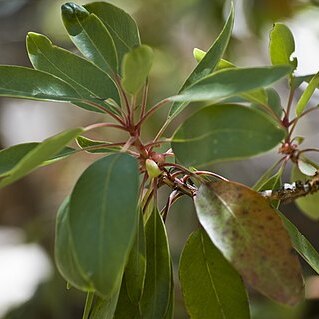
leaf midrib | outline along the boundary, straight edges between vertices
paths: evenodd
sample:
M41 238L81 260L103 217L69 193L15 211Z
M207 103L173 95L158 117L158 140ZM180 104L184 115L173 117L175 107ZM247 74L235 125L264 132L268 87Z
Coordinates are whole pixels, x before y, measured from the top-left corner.
M200 238L202 249L203 255L205 262L205 266L210 279L210 283L216 297L217 302L219 307L222 318L227 319L225 312L224 312L222 304L217 291L216 288L215 282L211 273L208 263L208 259L206 255L205 245L204 242L203 238L203 234L200 234Z
M197 141L208 137L215 134L217 135L220 133L229 133L231 134L240 133L238 132L243 133L265 136L265 133L259 130L235 129L231 128L233 129L219 129L211 130L210 132L206 133L203 134L196 137L184 139L180 138L175 139L173 136L172 142L175 143L181 143ZM279 131L279 129L278 128L274 126L275 129Z
M100 56L110 70L113 70L109 63L108 62L104 57L100 51L98 49L95 44L92 40L91 38L82 24L78 18L78 17L76 14L76 18L79 24L82 28L88 39L89 39L93 46ZM92 14L91 12L90 16Z
M96 97L100 98L97 94L92 91L78 82L73 78L68 75L49 59L49 58L37 44L36 42L32 40L35 46L37 47L44 59L46 59L49 64L53 66L53 68L54 68L61 73L71 81L80 87L85 91L89 92L92 95ZM81 93L75 88L72 86L75 91L82 97L83 97ZM62 50L64 49L59 49L55 47L51 46L52 50ZM64 53L68 53L70 52L66 52ZM78 58L81 59L81 57ZM85 61L84 59L83 61Z

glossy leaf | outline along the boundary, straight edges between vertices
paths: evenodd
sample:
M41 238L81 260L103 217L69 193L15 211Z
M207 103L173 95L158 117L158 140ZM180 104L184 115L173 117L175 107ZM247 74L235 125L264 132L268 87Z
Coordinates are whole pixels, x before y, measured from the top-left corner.
M250 157L272 149L284 138L285 132L282 128L265 114L257 110L239 105L214 105L206 107L189 117L176 131L172 139L172 147L177 160L181 163L187 166L202 166L214 162L244 158Z
M307 196L296 199L295 202L299 208L305 215L314 220L319 220L319 192L317 192L313 194L308 194ZM294 181L300 181L304 182L308 180L309 180L309 176L303 175L295 164L292 169L291 180Z
M145 45L140 46L135 48L130 51L131 52L126 53L123 59L122 70L122 84L125 90L129 93L133 95L138 93L145 83L151 68L153 60L153 51L150 47Z
M55 247L55 252L54 250L56 264L59 271L66 281L73 286L81 290L87 291L92 290L88 279L83 272L78 262L74 249L73 240L70 233L69 220L69 196L62 204L58 211L56 219Z
M19 98L35 100L60 101L70 102L77 101L81 98L76 91L68 84L62 80L54 76L44 72L24 67L16 66L0 66L0 96L3 96Z
M109 142L93 140L83 136L78 136L76 139L77 143L81 149L86 149L87 152L92 153L111 153L116 152L120 150L120 147L107 147L107 144L111 144ZM92 148L97 147L96 150Z
M184 90L178 95L171 97L171 101L190 102L211 100L216 102L231 96L237 95L260 88L269 86L270 85L287 75L291 70L291 68L287 66L275 66L271 67L241 68L230 68L219 71L207 76L196 82Z
M70 228L74 243L75 251L81 266L96 290L104 298L110 298L120 287L124 268L131 249L136 231L138 218L137 209L138 185L138 169L136 159L124 153L111 155L98 160L86 169L76 184L70 199Z
M119 296L119 291L116 291L112 296L106 299L101 299L103 298L98 297L93 306L92 309L89 319L107 319L114 318L114 316Z
M247 100L251 102L256 103L263 105L267 104L267 95L264 89L260 89L256 90L240 94L239 96L244 100ZM218 64L215 70L219 70L231 68L237 68L237 66L227 60L221 59ZM206 52L198 49L194 49L194 57L200 61L206 54Z
M197 214L200 222L213 242L226 258L242 276L244 280L254 288L270 298L280 303L294 305L303 299L304 293L304 286L299 262L293 251L289 236L274 208L271 207L269 201L258 193L241 184L230 182L219 181L214 183L201 185L194 200Z
M105 107L107 105L102 101L110 98L119 103L120 101L119 95L116 87L113 81L108 75L88 61L68 51L53 45L51 41L46 37L42 35L33 33L29 33L27 37L27 46L30 59L35 68L52 74L69 83L83 100L92 100L96 103L100 104ZM82 103L78 105L90 110L96 110L98 109Z
M143 217L140 212L138 227L134 243L131 250L127 264L125 270L125 279L127 291L128 295L132 302L138 305L142 295L143 290L146 271L146 258L145 235Z
M233 27L234 21L234 9L232 4L230 13L226 22L221 32L215 41L201 60L186 80L182 87L179 91L179 96L184 94L182 93L195 83L210 74L216 67L219 62L223 56L228 45L231 35ZM174 117L180 113L188 104L183 102L190 102L190 100L184 100L172 99L174 102L171 108L169 113L169 117Z
M69 34L71 39L85 57L103 70L110 74L117 73L118 71L118 66L117 55L114 42L110 33L101 20L96 15L89 12L83 7L73 3L67 3L61 6L63 23Z
M271 61L273 65L280 65L284 64L289 65L289 64L296 68L297 64L297 59L291 60L291 56L295 50L295 44L294 40L293 35L290 30L287 26L281 23L275 23L271 32L270 33L270 42L269 46L270 54Z
M317 251L311 244L304 235L300 233L298 229L289 219L285 217L282 213L278 212L283 221L284 224L289 234L295 249L300 255L312 268L315 271L319 274L319 255Z
M306 107L316 88L318 88L319 82L319 73L317 73L310 81L307 87L301 96L296 106L296 115L299 116L301 115Z
M156 209L154 209L145 226L146 244L146 259L147 263L146 268L146 274L143 295L141 301L141 311L143 319L163 318L166 313L170 305L171 279L172 274L170 256L167 237L165 227L161 217Z
M35 147L18 160L18 157L15 157L15 162L11 162L12 167L6 172L4 177L0 181L0 188L10 184L28 174L38 167L44 163L49 160L58 153L71 141L77 136L83 132L83 128L76 128L61 133L47 139L40 143Z
M250 318L247 294L242 280L240 276L213 244L207 235L204 230L198 230L192 233L183 250L180 261L179 270L179 275L185 303L188 313L192 319L231 319L235 318L240 319L248 319Z
M108 30L114 42L116 49L118 57L118 62L120 66L124 55L128 52L133 48L140 45L140 38L138 29L135 21L131 16L121 9L109 3L103 2L95 2L84 5L84 8L90 12L95 14L104 24Z

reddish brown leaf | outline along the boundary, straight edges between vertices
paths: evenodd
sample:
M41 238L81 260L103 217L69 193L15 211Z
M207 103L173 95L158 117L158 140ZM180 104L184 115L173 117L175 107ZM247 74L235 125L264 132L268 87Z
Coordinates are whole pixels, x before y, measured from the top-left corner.
M278 302L290 305L294 305L304 298L304 284L298 259L293 248L288 234L278 214L270 205L269 201L253 190L241 184L230 182L220 181L201 185L194 200L199 220L213 242L249 284L257 290Z

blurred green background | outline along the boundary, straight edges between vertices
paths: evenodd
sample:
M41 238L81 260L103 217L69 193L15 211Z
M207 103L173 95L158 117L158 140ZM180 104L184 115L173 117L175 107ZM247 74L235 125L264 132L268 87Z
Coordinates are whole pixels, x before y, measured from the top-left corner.
M80 318L85 295L72 289L67 291L65 283L57 272L53 259L54 228L56 211L65 196L69 193L80 174L97 156L81 154L35 172L0 192L0 318L49 319ZM151 103L176 93L185 78L195 65L192 53L194 47L208 49L222 28L230 3L224 0L120 0L111 2L121 7L133 15L139 25L142 41L155 49L156 57L151 73L150 98ZM296 36L296 55L299 61L298 74L316 73L319 69L319 0L234 0L236 15L234 33L226 58L241 66L266 65L270 63L268 56L268 33L275 21L285 21ZM58 0L0 0L0 64L10 64L30 66L25 49L25 37L28 31L44 33L55 43L70 50L75 50L67 36L60 18L60 6L65 2ZM0 103L0 148L29 141L39 141L66 128L88 125L97 121L100 115L84 111L70 105L8 99L1 98ZM253 319L319 319L319 283L313 272L304 265L307 281L307 301L293 310L274 304L251 290ZM173 259L176 280L179 255L187 236L197 225L191 201L184 197L173 209L168 218L167 226ZM257 159L216 165L213 169L228 178L252 185L277 157L275 151ZM284 207L284 211L308 237L315 247L319 250L319 225L301 214L292 203ZM297 133L307 137L309 147L318 145L319 119L317 114L306 121ZM162 125L167 108L152 117L144 131L145 136L151 136ZM178 284L176 284L176 319L187 318ZM110 136L110 130L102 129L91 137ZM287 89L284 85L278 87L282 94L284 105L287 95ZM178 120L168 130L168 137ZM161 196L164 200L167 194L165 190ZM88 1L77 1L82 5Z

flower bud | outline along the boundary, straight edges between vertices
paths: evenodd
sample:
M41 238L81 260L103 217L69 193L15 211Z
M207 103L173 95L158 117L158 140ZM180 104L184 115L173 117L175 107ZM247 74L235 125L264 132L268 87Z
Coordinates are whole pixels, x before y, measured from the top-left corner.
M159 176L162 172L159 168L155 161L154 161L150 159L146 159L145 164L146 169L148 174L150 178L155 178Z

